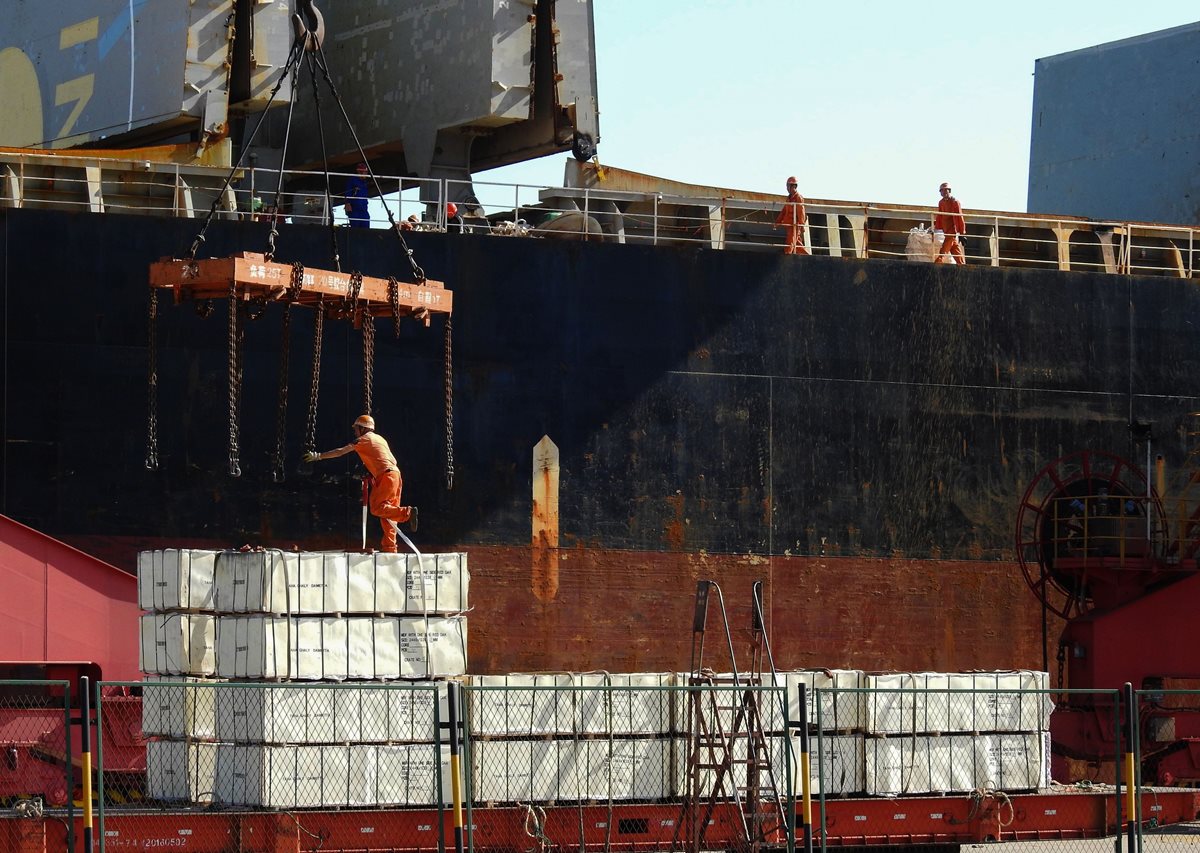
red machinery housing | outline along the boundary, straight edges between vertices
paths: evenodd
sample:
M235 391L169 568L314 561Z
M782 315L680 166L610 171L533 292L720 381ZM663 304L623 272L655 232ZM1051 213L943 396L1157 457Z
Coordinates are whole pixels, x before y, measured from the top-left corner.
M78 717L80 676L88 676L93 685L102 680L138 680L136 634L129 626L138 624L135 577L10 519L0 515L0 576L3 580L4 607L0 627L0 645L5 659L0 664L0 693L0 799L38 794L51 806L63 806L75 792L68 791L64 763L79 750L76 731L73 751L68 749L68 702L71 716ZM140 734L140 696L106 695L105 763L115 772L144 773L145 753ZM74 785L81 784L78 772L74 773Z
M1185 498L1178 499L1174 536L1162 501L1140 469L1116 455L1086 451L1059 458L1042 469L1027 489L1018 513L1017 554L1030 586L1048 611L1067 620L1057 646L1057 688L1114 690L1126 683L1143 692L1139 702L1139 731L1144 783L1200 782L1200 696L1168 692L1200 688L1200 648L1182 636L1200 608L1200 578L1196 558L1200 542L1195 536L1197 524ZM1055 780L1111 780L1118 735L1113 694L1064 694L1051 720Z

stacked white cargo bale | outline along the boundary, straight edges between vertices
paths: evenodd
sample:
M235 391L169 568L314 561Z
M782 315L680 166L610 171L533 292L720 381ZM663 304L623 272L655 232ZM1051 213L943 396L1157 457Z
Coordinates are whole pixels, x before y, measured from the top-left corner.
M470 677L468 718L472 748L472 797L484 802L658 801L675 795L672 689L676 679L672 673L519 674Z
M167 550L139 554L139 602L142 609L140 661L144 673L143 731L154 739L148 746L148 789L159 800L271 807L434 804L448 761L448 750L437 747L433 706L446 715L446 684L429 681L382 689L380 684L339 687L311 683L457 677L466 672L466 618L469 578L465 554L395 555L328 552ZM226 678L243 682L218 687Z
M1020 671L968 673L894 673L868 676L865 711L868 735L865 744L866 793L873 795L924 794L991 788L1010 792L1045 787L1049 781L1049 682L1047 672Z

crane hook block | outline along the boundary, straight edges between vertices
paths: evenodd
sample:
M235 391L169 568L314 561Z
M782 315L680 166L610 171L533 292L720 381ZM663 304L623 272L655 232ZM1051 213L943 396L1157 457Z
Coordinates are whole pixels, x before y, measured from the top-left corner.
M293 29L297 40L304 39L304 50L314 53L324 41L325 29L323 16L312 0L297 0L297 10L292 16Z

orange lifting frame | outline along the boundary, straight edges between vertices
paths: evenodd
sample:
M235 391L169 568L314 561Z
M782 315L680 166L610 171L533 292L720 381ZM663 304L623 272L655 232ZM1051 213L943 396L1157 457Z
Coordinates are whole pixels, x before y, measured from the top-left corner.
M265 254L245 252L229 257L191 261L184 259L162 259L149 265L150 287L173 289L176 304L191 299L213 299L228 298L231 281L236 283L239 297L246 300L265 297L269 300L283 300L292 279L292 264L267 261ZM446 289L443 282L427 279L422 283L398 282L398 303L403 316L415 315L429 325L431 314L452 314L453 293ZM306 267L297 304L314 306L323 300L329 301L345 299L349 293L351 274ZM388 291L388 280L363 275L357 306L366 309L373 316L391 316L393 310Z

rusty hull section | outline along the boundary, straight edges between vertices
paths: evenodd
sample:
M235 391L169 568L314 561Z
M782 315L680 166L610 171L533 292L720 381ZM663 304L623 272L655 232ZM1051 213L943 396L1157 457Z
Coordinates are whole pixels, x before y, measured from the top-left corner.
M558 594L550 601L538 595L541 556L537 549L469 547L473 601L469 656L472 673L557 670L674 671L688 668L696 580L715 579L724 593L740 665L747 665L751 619L751 584L762 578L769 639L779 668L859 668L867 670L948 671L1042 667L1040 616L1016 563L717 555L564 548L558 555ZM706 661L719 671L729 665L716 611L710 616ZM1051 624L1052 637L1062 626Z

